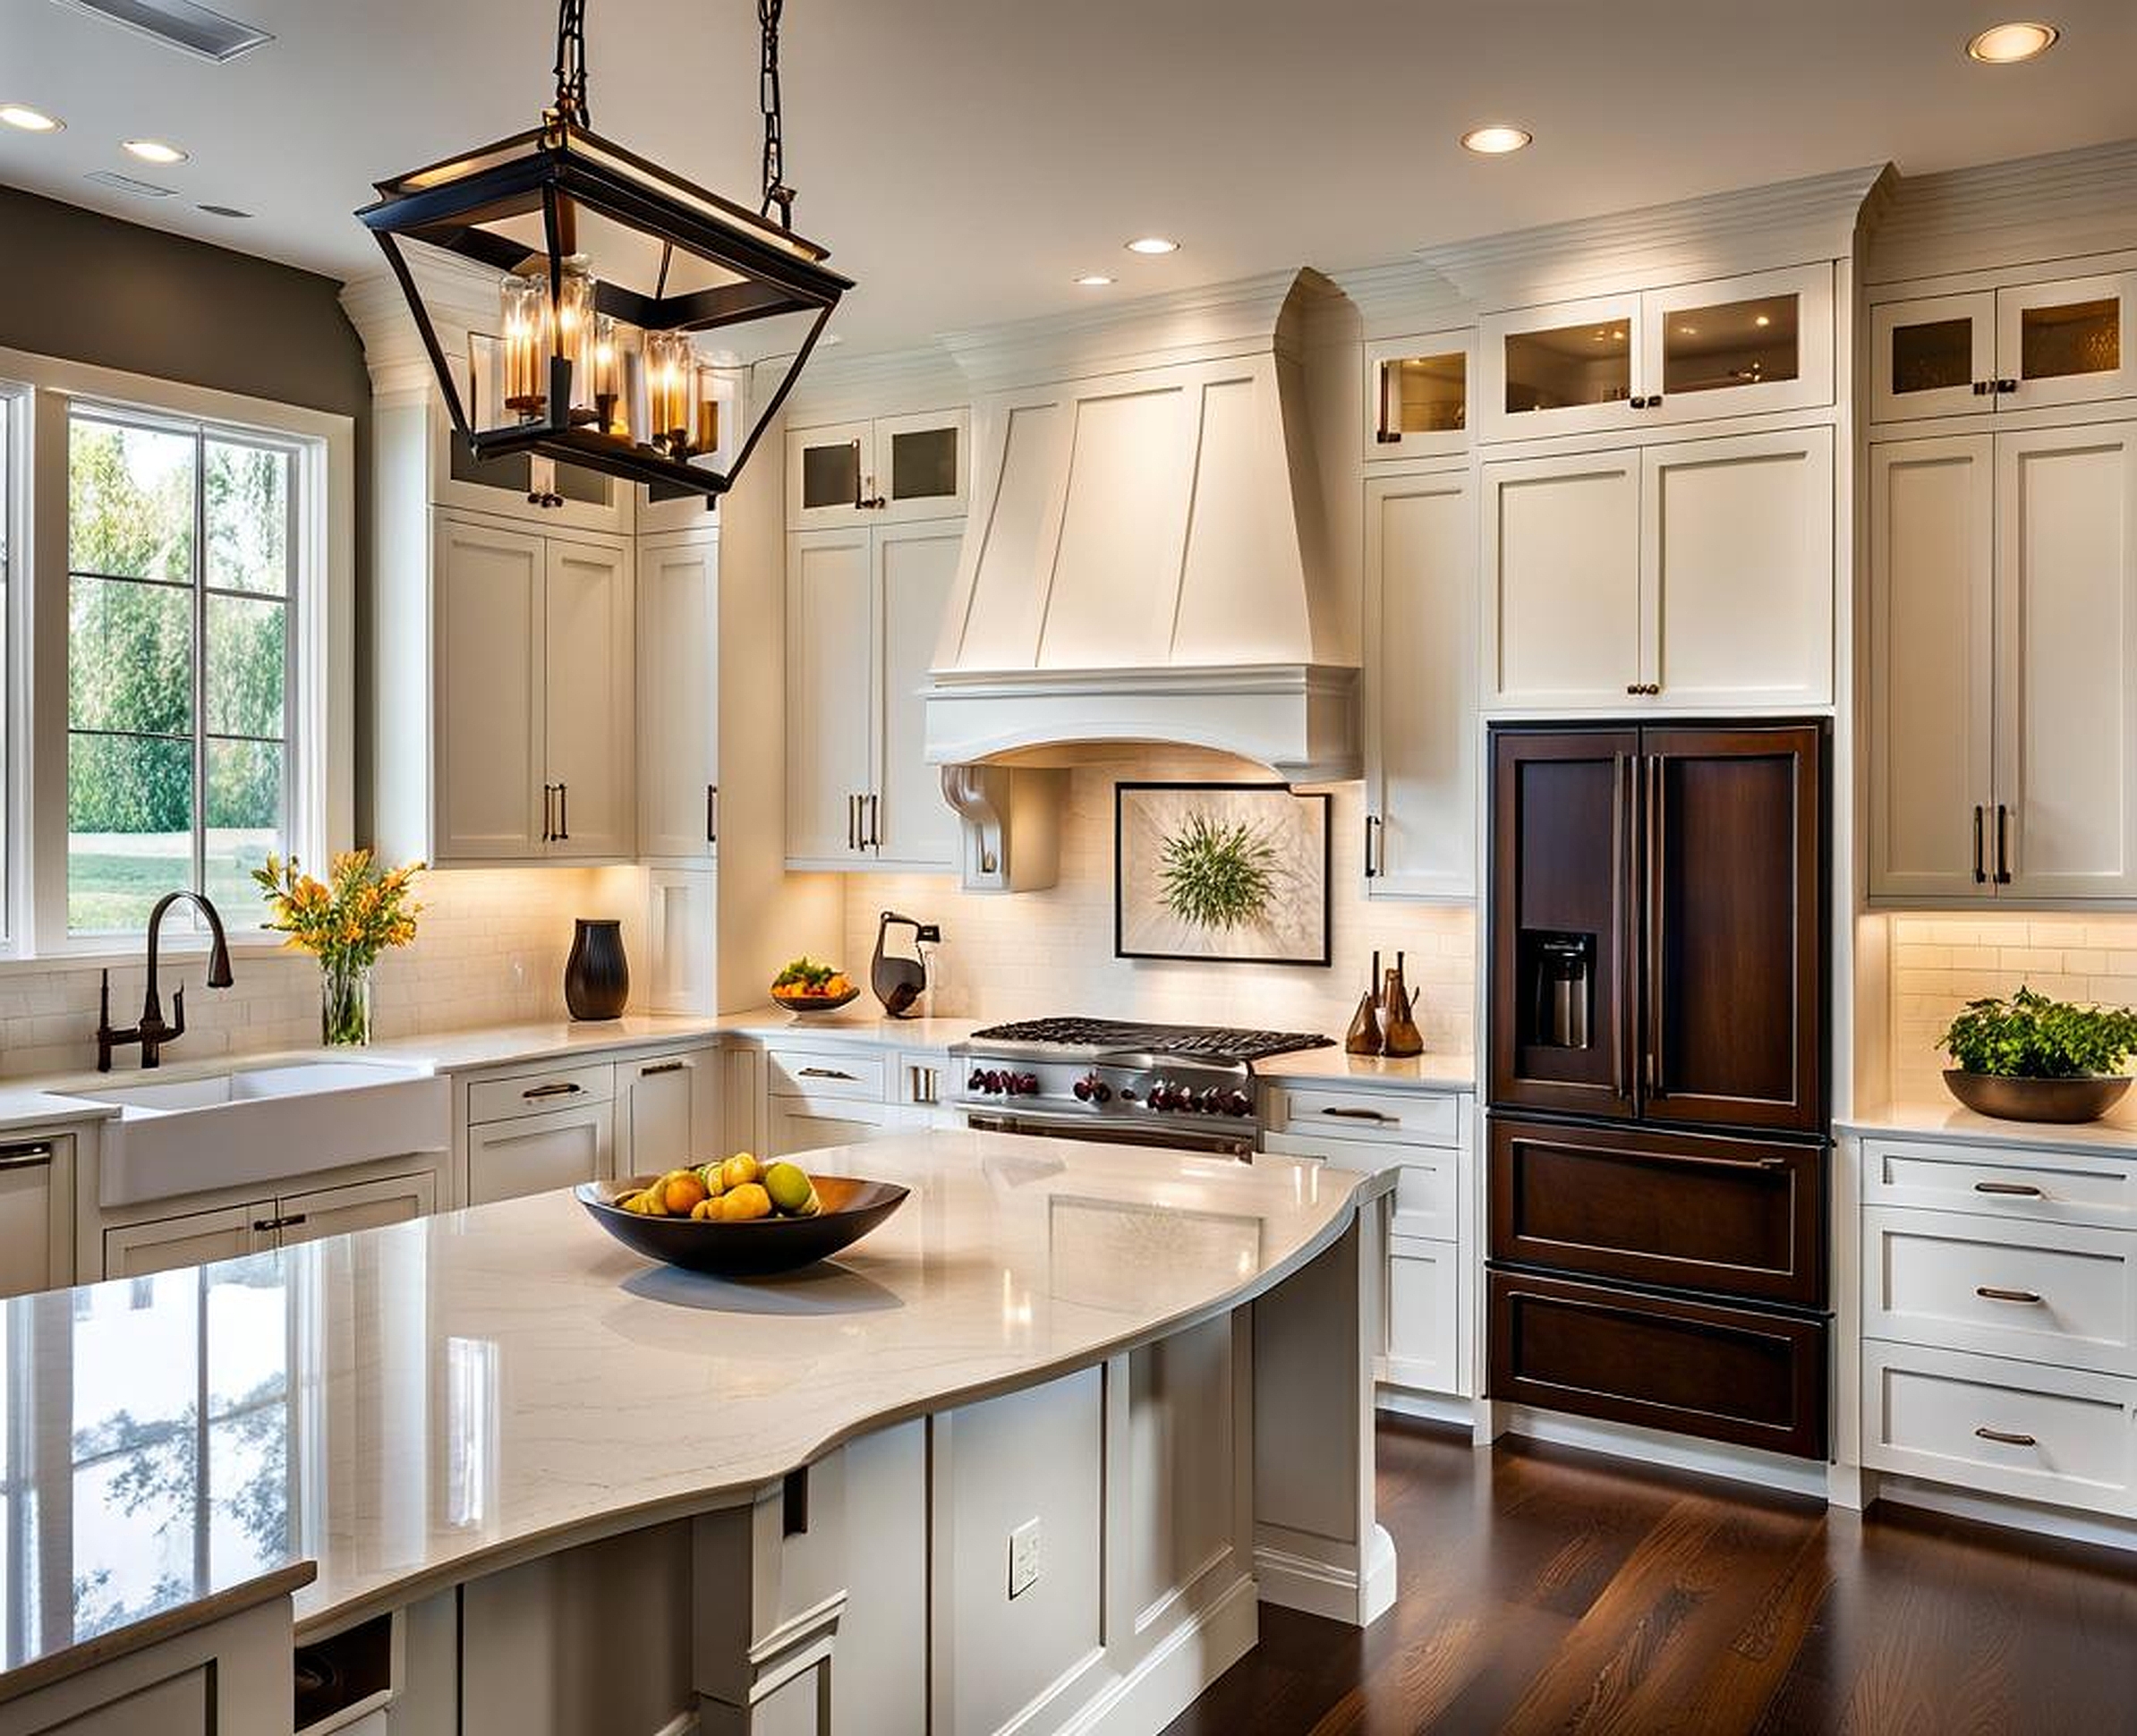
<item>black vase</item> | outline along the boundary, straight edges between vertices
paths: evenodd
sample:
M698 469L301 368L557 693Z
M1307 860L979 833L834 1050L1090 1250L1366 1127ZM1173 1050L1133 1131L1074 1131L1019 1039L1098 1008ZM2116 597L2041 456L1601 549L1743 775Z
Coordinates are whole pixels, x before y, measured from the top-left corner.
M575 935L565 974L565 991L567 1010L574 1020L606 1020L619 1017L626 1008L629 990L629 975L618 919L576 919Z

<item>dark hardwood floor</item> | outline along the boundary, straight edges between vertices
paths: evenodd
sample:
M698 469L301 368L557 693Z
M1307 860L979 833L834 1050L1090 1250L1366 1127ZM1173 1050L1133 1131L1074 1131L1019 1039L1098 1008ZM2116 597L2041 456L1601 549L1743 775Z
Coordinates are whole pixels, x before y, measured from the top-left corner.
M2137 1559L1885 1505L1862 1517L1708 1479L1523 1442L1477 1453L1460 1434L1384 1418L1378 1439L1378 1507L1398 1550L1401 1589L1395 1608L1365 1632L1264 1605L1261 1644L1169 1728L1168 1736L1332 1736L1341 1732L1680 1732L1684 1736L1833 1732L1860 1736L1988 1736L1989 1732L2067 1732L2095 1736L2137 1731Z

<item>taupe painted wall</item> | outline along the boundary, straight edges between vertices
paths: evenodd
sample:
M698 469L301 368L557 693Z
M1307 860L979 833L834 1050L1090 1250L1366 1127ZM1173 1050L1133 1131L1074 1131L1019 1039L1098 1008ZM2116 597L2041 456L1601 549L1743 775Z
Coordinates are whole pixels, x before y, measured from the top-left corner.
M0 184L0 345L350 415L356 426L355 573L357 634L356 827L359 838L370 836L370 782L369 710L371 598L368 490L370 473L370 393L361 343L337 304L338 284L326 277L117 219Z

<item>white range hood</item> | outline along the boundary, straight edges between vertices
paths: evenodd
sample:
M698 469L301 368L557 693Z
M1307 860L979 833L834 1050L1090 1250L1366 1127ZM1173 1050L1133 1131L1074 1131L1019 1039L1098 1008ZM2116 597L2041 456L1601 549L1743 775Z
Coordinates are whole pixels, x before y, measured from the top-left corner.
M1289 272L1213 291L1140 303L1120 314L998 328L947 340L975 390L973 497L959 570L926 697L926 755L942 765L1047 764L1050 753L1112 744L1189 745L1243 755L1299 782L1358 777L1356 571L1332 556L1309 415L1316 400L1309 329L1317 313L1348 307L1325 279Z

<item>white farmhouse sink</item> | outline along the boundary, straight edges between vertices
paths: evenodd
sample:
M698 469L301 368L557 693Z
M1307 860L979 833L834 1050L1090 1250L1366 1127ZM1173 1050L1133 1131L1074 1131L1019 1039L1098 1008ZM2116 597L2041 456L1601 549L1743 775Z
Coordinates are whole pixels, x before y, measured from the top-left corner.
M422 1068L366 1060L263 1065L73 1090L62 1094L76 1101L117 1107L120 1115L104 1129L100 1200L113 1206L240 1187L270 1187L286 1179L350 1163L444 1150L449 1146L449 1085Z

